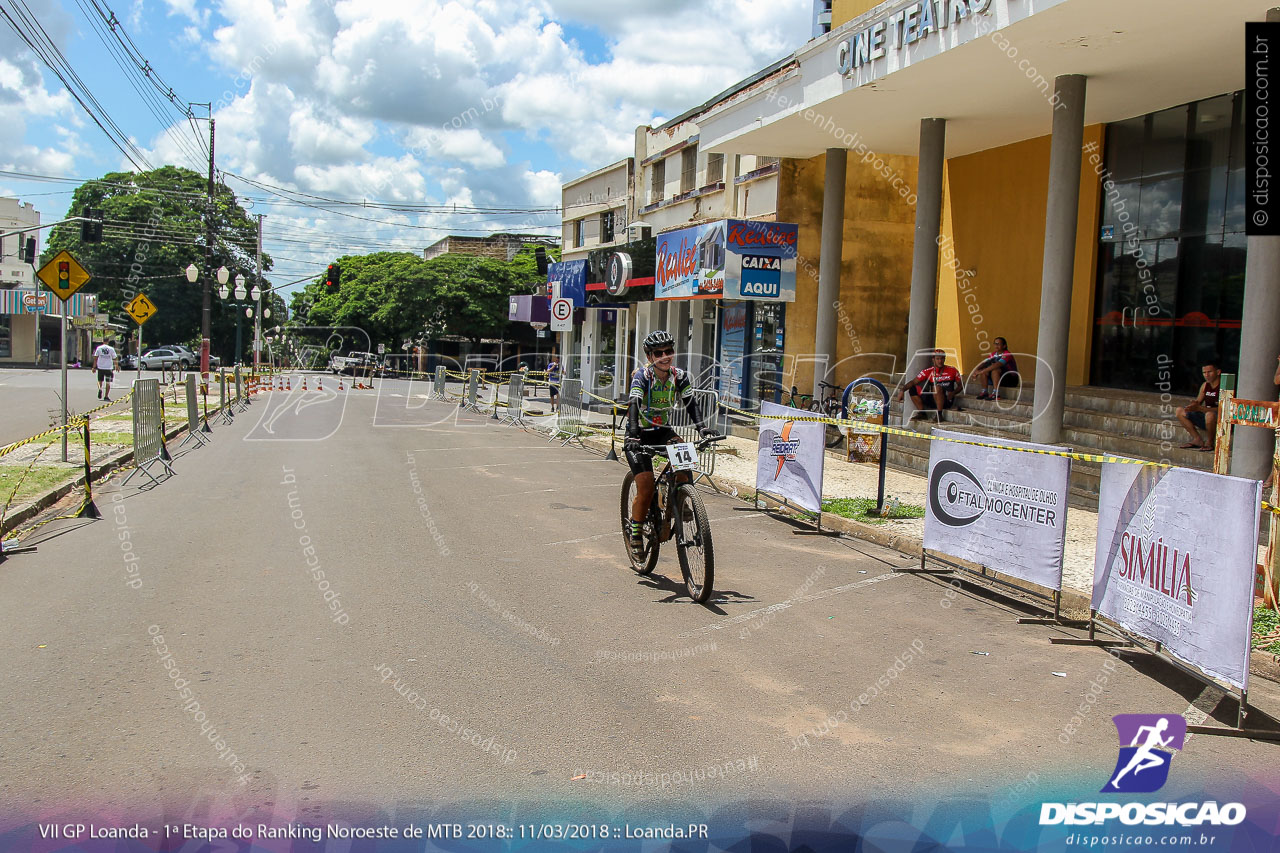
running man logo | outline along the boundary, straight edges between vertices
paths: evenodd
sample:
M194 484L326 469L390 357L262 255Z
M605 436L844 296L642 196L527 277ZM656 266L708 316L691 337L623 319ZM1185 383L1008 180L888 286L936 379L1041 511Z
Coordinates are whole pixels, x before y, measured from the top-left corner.
M1182 750L1185 741L1187 722L1181 715L1159 714L1122 714L1113 716L1121 745L1116 767L1101 793L1149 793L1157 791L1166 783L1174 752Z
M770 454L777 459L777 468L774 475L775 482L787 461L795 461L801 442L797 439L791 439L790 434L795 424L795 421L787 421L778 437L774 438L771 444Z

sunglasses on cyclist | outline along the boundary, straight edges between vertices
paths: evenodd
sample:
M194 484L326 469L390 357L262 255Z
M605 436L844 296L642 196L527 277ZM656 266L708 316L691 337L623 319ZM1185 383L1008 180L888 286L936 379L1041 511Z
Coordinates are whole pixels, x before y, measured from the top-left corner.
M654 357L663 357L669 355L674 355L675 351L674 348L665 348L663 349L655 350L651 351Z

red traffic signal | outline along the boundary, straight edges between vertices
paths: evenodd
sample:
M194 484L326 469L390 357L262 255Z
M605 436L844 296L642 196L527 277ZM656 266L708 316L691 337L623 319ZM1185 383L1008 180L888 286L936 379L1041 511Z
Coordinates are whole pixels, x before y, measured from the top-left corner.
M329 265L327 269L326 282L327 287L336 290L340 287L341 270L339 264L335 262Z

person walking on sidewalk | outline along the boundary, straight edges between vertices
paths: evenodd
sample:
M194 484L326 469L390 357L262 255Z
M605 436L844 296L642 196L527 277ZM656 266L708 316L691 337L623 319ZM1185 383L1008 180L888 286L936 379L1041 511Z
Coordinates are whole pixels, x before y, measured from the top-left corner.
M1203 451L1212 451L1214 447L1219 399L1221 369L1215 358L1205 362L1202 368L1203 382L1196 398L1189 405L1175 409L1176 416L1192 440L1179 446L1183 449L1197 449ZM1206 438L1202 440L1199 431L1205 430Z
M118 354L113 346L115 338L108 338L105 342L97 347L94 352L95 367L97 372L98 390L98 398L109 402L112 381L115 373L118 368Z

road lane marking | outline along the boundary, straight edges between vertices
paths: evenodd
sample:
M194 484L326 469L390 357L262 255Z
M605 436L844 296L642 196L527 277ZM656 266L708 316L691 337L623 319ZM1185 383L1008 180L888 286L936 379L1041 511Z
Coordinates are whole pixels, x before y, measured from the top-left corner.
M905 575L899 573L887 572L881 575L780 602L761 608L677 635L677 639L686 639L730 627L755 618L761 615L776 612L800 604L821 599Z
M519 449L523 450L534 449L554 449L551 445L545 443L540 445L526 446L514 446L510 445L492 446L470 446L427 448L417 449L408 451L412 453L434 451L488 450L494 450Z
M1222 699L1224 694L1222 690L1206 685L1196 699L1189 704L1182 714L1189 725L1202 725ZM1193 737L1194 733L1188 732L1185 737L1184 746Z
M617 529L612 531L591 536L580 538L547 543L534 547L545 547L570 544L575 544L592 541L606 537L621 536L621 530ZM733 516L717 519L708 519L708 524L722 524L744 517L742 516Z
M610 483L600 484L580 485L576 484L570 487L539 489L503 494L492 496L492 499L532 494L552 492L569 492L587 488L601 488L606 487L618 489L618 483Z

